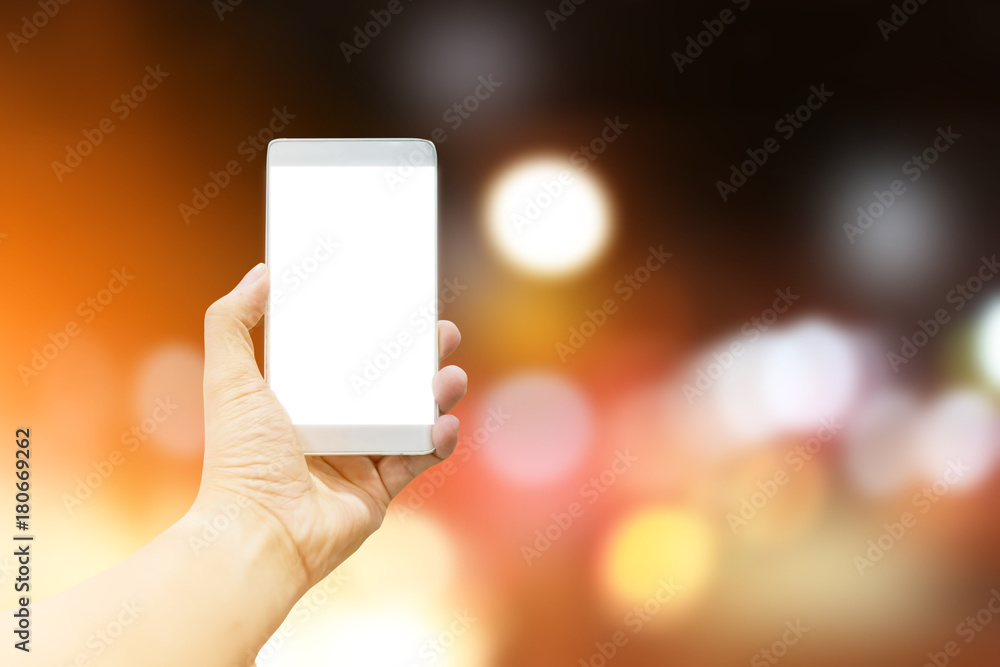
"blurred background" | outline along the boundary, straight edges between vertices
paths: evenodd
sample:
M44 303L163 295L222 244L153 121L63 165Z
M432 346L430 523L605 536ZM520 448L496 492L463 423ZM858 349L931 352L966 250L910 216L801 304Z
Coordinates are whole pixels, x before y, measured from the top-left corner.
M468 370L471 391L458 410L463 436L452 462L424 474L396 500L383 528L330 578L308 594L257 658L260 665L462 666L601 665L994 665L1000 650L998 419L1000 327L996 65L1000 7L990 2L622 2L294 1L15 2L0 9L9 48L2 56L5 214L0 225L0 269L4 286L0 402L3 429L33 428L35 580L41 598L81 581L126 557L183 515L197 492L203 446L201 388L203 311L264 256L264 146L273 137L416 137L434 139L439 152L441 316L459 324L465 341L453 361ZM13 557L0 557L3 601L12 606ZM240 173L220 177L231 160Z

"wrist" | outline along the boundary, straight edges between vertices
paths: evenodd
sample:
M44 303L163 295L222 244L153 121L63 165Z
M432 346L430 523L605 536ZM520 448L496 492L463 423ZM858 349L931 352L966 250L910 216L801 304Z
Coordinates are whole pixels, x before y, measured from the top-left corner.
M207 572L222 572L240 588L239 599L247 599L238 613L249 614L247 627L255 627L255 649L263 645L286 617L300 597L308 591L310 583L300 555L287 530L274 515L247 499L234 496L206 497L200 494L194 505L177 525L192 557Z
M292 592L304 594L311 585L305 563L287 527L273 513L256 502L240 495L199 493L198 497L184 519L191 533L189 541L193 552L208 551L218 542L222 550L237 550L243 553L242 559L250 566L267 570L267 577Z

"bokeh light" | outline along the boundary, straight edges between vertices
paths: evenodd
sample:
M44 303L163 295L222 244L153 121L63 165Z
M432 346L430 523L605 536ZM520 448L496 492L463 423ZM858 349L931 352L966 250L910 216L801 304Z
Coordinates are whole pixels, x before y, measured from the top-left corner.
M955 389L941 395L922 414L916 426L915 451L928 482L938 480L954 465L963 472L956 478L954 472L949 473L955 487L968 488L976 485L992 473L1000 451L1000 432L997 414L989 399L976 391Z
M771 419L781 429L807 431L816 428L826 419L844 415L858 395L861 384L860 358L851 338L841 330L824 321L806 320L776 335L776 340L764 350L763 376L757 384L758 389L763 395L764 406Z
M829 420L845 416L860 399L864 386L863 347L858 336L825 320L805 319L782 326L774 327L751 338L735 334L710 348L696 358L684 381L691 383L694 372L709 385L693 402L707 406L710 419L714 418L733 445L759 445L788 432L806 433L820 427ZM731 351L735 343L739 345L737 354Z
M170 344L156 350L144 361L136 376L134 428L139 429L136 437L142 443L149 441L173 456L201 457L204 438L204 416L202 392L204 357L200 349L186 344Z
M567 162L549 158L537 158L518 163L500 176L492 188L487 205L491 237L501 253L521 268L541 274L565 274L581 268L593 260L605 246L610 232L609 212L603 191L593 177Z
M975 337L974 351L979 365L984 376L995 387L1000 387L1000 299L994 298L987 306L981 315Z
M680 586L672 606L683 606L697 598L710 581L716 566L718 541L713 526L702 516L691 509L664 506L641 509L624 518L607 539L603 560L604 578L610 593L627 604L643 604L665 583Z
M536 485L549 483L563 478L576 468L588 450L593 438L593 411L583 393L571 382L556 375L539 373L528 373L507 379L491 390L482 403L480 422L485 430L492 424L498 425L494 433L483 430L483 440L489 439L489 444L483 450L483 456L493 471L508 480L521 484Z
M919 417L919 405L916 397L905 391L892 389L878 393L869 400L859 412L855 421L848 427L845 441L846 449L846 465L849 478L861 492L876 496L883 496L898 490L913 477L917 468L917 459L915 451L914 426Z
M835 286L857 300L876 302L892 308L913 301L923 290L936 288L958 258L956 251L961 244L961 230L956 230L952 204L946 190L933 178L923 178L914 184L900 169L914 148L906 143L888 140L885 136L859 138L855 136L851 145L836 148L839 155L820 168L819 192L810 191L808 206L823 224L814 228L812 241L837 277ZM890 185L899 180L905 188L902 194L892 194Z

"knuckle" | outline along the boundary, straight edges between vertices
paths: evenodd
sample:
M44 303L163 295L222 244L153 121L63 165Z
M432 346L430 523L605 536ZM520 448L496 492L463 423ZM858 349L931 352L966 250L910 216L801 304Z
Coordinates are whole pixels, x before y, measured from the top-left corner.
M207 324L218 321L224 321L229 320L233 317L223 298L215 301L206 309L205 320Z

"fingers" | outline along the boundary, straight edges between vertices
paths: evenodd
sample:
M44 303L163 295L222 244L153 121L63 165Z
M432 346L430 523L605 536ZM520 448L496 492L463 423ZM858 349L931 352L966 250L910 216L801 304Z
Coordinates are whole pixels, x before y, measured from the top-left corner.
M464 370L456 366L452 365L439 370L434 376L432 382L432 390L436 401L442 413L450 411L467 392L468 378ZM461 341L461 335L456 325L450 321L441 320L438 327L438 335L439 359L443 360L457 349Z
M450 321L442 320L438 324L438 339L439 361L444 360L457 349L461 341L461 335L456 325Z
M254 267L232 291L215 302L207 309L205 320L205 383L207 388L239 379L260 377L249 332L259 321L263 315L269 289L269 274L266 266L261 263Z
M384 486L390 497L394 497L417 476L452 454L458 442L459 421L454 415L442 414L433 425L431 435L435 450L432 454L413 456L402 456L396 455L372 458ZM441 412L446 414L466 395L468 384L468 377L464 370L453 364L439 370L432 379L432 391ZM438 327L439 358L444 359L457 349L461 340L460 332L453 322L441 320Z
M438 459L429 463L428 467L446 458L452 454L458 442L459 426L459 419L453 415L442 415L436 421L432 429L432 441L435 446L435 453L426 456Z
M422 473L451 455L457 445L459 430L459 421L454 415L441 415L432 427L432 441L435 446L435 453L415 456L395 455L382 457L376 465L384 486L391 497L395 497L405 486Z
M436 401L442 413L449 412L467 392L468 378L464 370L454 365L450 365L440 370L432 378L432 390Z

